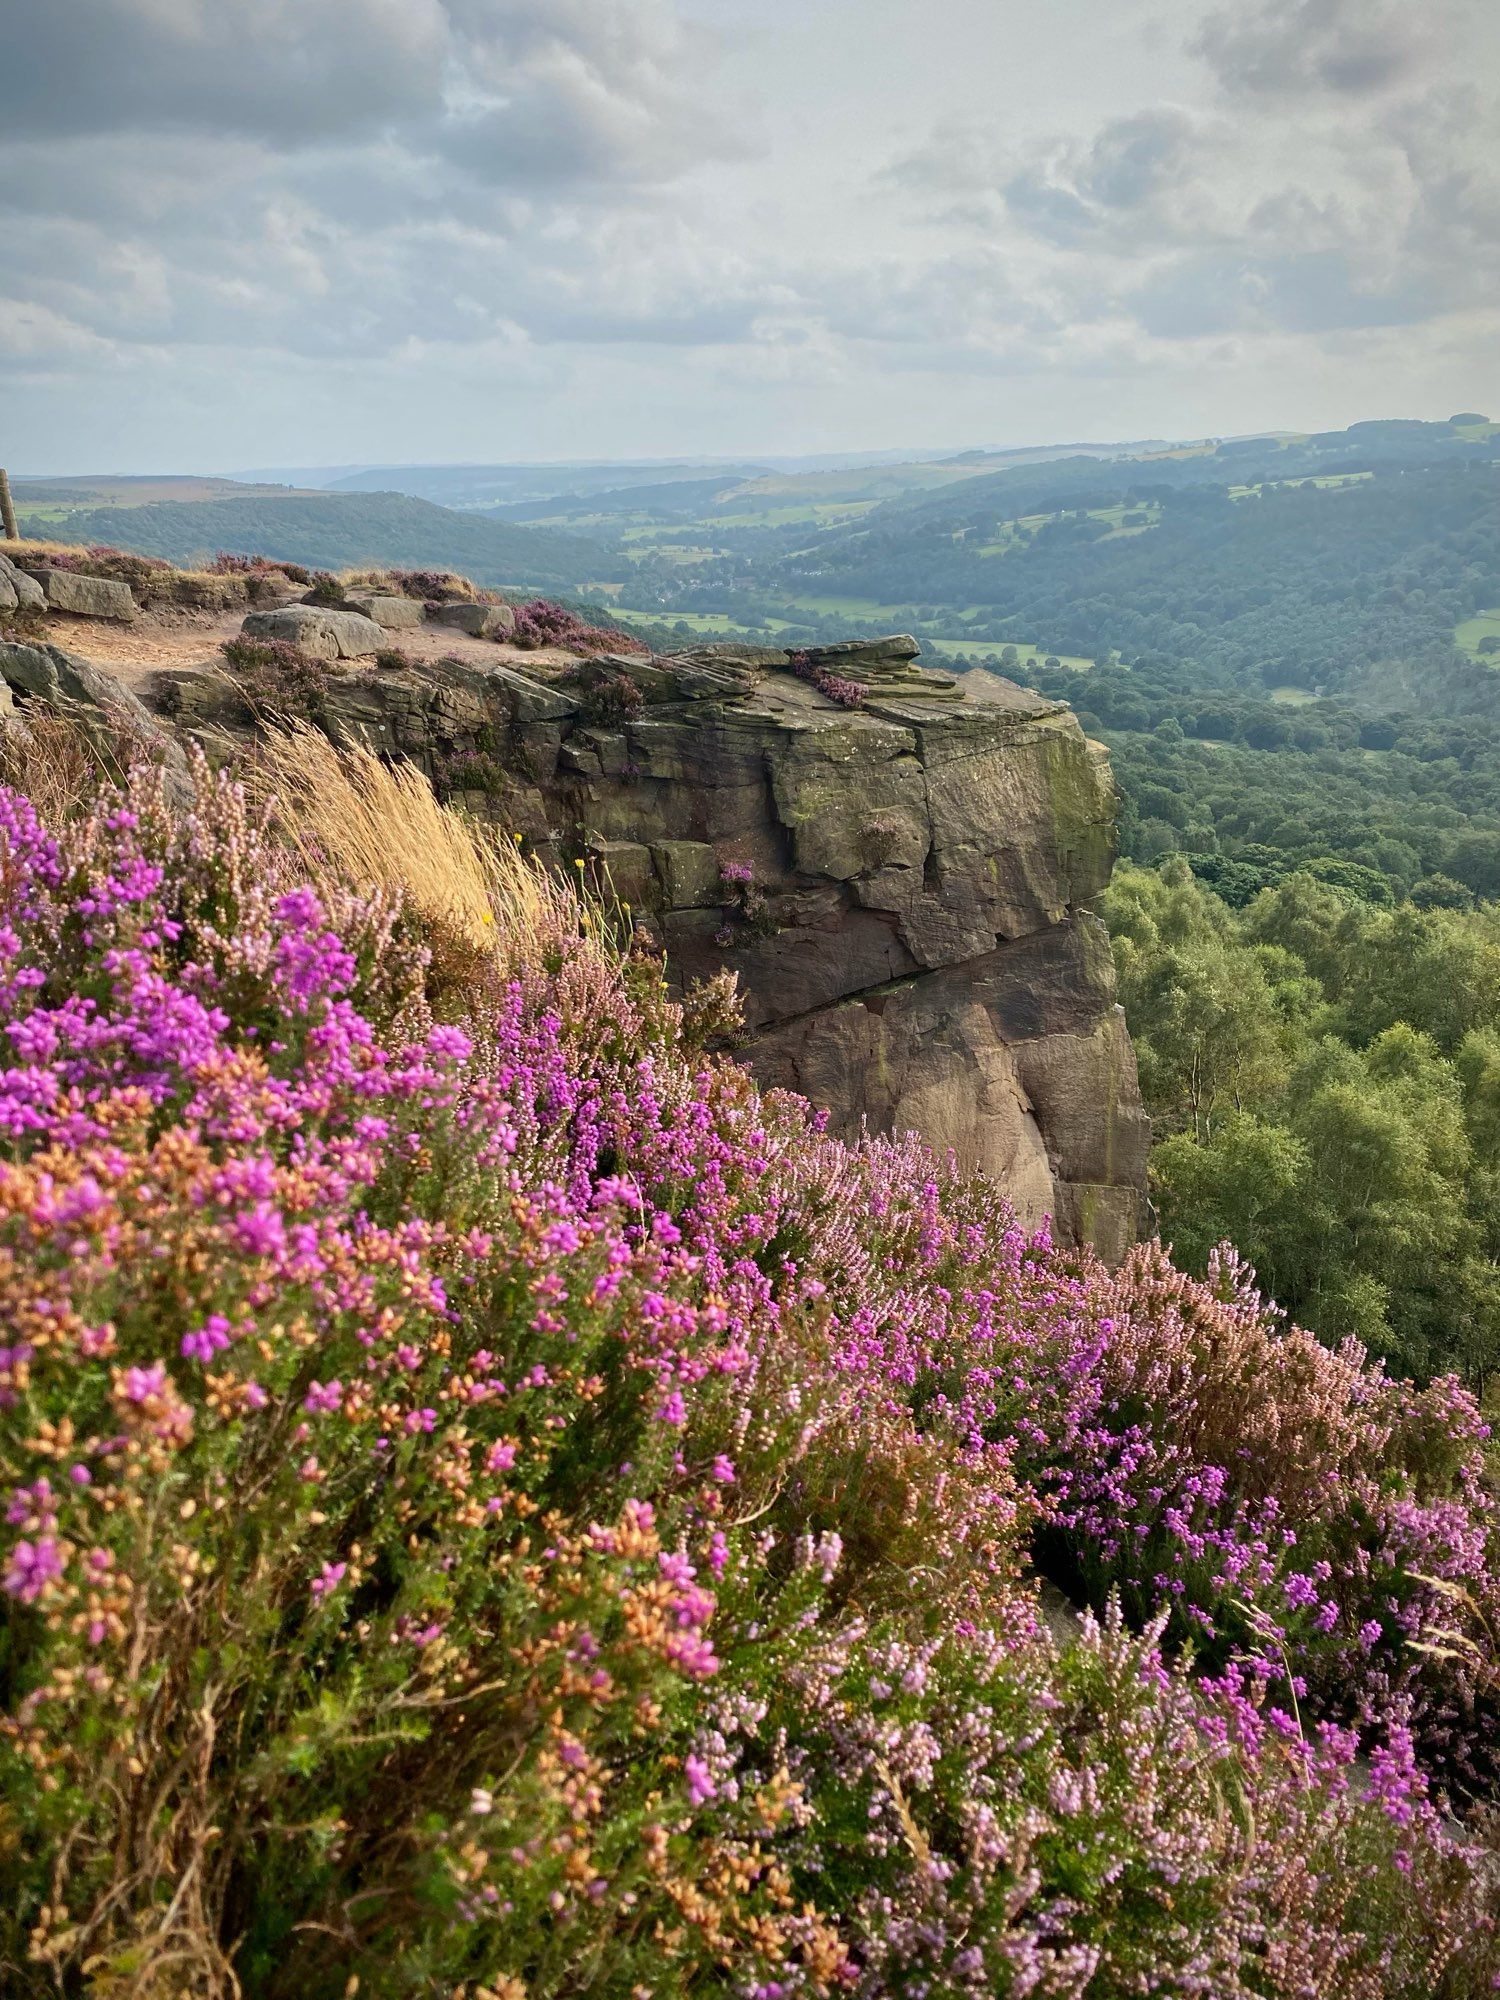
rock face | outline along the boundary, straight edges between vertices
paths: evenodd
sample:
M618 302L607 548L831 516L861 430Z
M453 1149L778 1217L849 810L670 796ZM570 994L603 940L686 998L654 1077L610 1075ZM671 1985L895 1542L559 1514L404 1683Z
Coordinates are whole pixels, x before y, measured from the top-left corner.
M1087 907L1110 876L1116 798L1103 749L1087 742L1071 712L994 676L924 671L914 641L898 635L797 654L727 644L664 657L605 655L542 668L519 656L349 667L329 676L318 713L333 741L419 762L444 794L518 832L559 866L583 860L587 880L665 947L669 975L682 990L728 966L739 975L749 1036L741 1056L765 1084L792 1087L826 1109L836 1132L912 1130L996 1177L1026 1221L1051 1214L1060 1235L1121 1256L1144 1220L1147 1127L1103 928ZM91 732L147 739L183 779L181 746L111 675L51 646L0 645L0 682L18 698L77 714ZM145 683L157 711L217 755L232 754L244 717L218 675L179 669ZM364 652L387 646L381 627L355 614L302 605L247 618L246 632Z
M583 854L592 880L659 936L679 987L730 965L739 975L751 1039L741 1055L763 1082L795 1088L829 1111L835 1131L911 1129L997 1177L1028 1220L1052 1213L1061 1234L1121 1255L1143 1220L1147 1127L1103 928L1086 907L1107 882L1114 853L1115 794L1103 750L1087 742L1071 712L992 676L927 673L914 663L915 642L901 636L798 655L728 645L658 659L605 655L546 681L509 662L344 676L334 683L327 726L336 739L416 759L470 807L498 818L561 862ZM846 707L818 690L830 675L858 706Z

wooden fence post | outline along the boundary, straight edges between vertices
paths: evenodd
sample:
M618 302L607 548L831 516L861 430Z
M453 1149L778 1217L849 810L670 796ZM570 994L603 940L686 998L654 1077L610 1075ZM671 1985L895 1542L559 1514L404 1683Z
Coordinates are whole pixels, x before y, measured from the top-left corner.
M19 541L20 537L7 474L4 469L0 467L0 523L8 540Z

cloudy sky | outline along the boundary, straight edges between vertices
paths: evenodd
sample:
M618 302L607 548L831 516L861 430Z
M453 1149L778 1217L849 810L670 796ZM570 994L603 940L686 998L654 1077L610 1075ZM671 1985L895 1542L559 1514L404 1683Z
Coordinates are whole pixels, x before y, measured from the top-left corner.
M627 0L0 0L5 105L0 146L0 458L17 471L222 470L271 465L818 451L1224 433L1500 406L1500 3L1488 0Z

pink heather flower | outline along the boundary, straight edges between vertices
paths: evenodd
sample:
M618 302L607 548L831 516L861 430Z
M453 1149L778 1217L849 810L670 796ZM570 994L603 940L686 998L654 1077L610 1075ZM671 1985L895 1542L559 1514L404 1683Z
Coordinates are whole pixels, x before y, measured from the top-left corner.
M511 1441L501 1441L491 1447L486 1460L487 1470L492 1473L508 1472L514 1466L517 1455L517 1446Z
M734 1483L736 1478L736 1468L733 1460L724 1454L719 1454L714 1460L712 1468L712 1477L718 1482L726 1485Z
M196 1360L206 1365L215 1353L227 1349L231 1341L231 1329L228 1320L217 1314L211 1316L203 1326L183 1336L179 1347L184 1358Z
M717 1794L717 1786L707 1764L695 1754L689 1754L684 1763L684 1774L690 1803L696 1808L712 1800Z
M470 1038L461 1028L451 1025L440 1025L431 1030L426 1039L427 1050L433 1055L456 1064L467 1061L471 1055L473 1046Z
M325 1563L318 1578L314 1579L311 1585L311 1593L315 1601L321 1601L334 1591L342 1581L347 1571L347 1564L343 1562Z
M334 1379L325 1385L313 1380L301 1406L311 1413L334 1413L341 1407L343 1392L341 1380Z
M15 1546L2 1584L6 1592L24 1603L34 1603L50 1584L62 1576L65 1566L62 1550L56 1539L50 1536L39 1536L35 1542L22 1538Z
M163 1394L167 1387L166 1363L159 1361L145 1368L133 1366L125 1370L123 1380L123 1391L127 1400L136 1405L142 1405L150 1400Z
M420 1432L429 1433L434 1429L438 1414L433 1408L424 1408L408 1413L403 1422L403 1429L409 1435L414 1435Z

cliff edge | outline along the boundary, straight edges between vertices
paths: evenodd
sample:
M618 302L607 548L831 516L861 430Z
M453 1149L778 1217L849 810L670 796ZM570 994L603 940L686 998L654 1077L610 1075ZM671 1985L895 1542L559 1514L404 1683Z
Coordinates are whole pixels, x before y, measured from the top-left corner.
M417 761L447 797L515 829L562 865L577 863L665 948L669 975L682 989L728 965L739 975L750 1038L739 1054L763 1083L793 1088L827 1111L835 1132L911 1130L997 1178L1028 1222L1052 1214L1058 1234L1118 1259L1144 1222L1148 1128L1104 929L1089 909L1113 866L1116 798L1104 750L1086 739L1070 710L987 673L956 677L921 667L915 641L899 636L798 652L720 644L673 655L519 653L498 635L437 658L386 651L325 658L314 717L334 741ZM170 664L154 671L137 622L121 701L104 705L153 713L158 727L198 736L214 755L230 754L249 723L220 662L186 665L179 625ZM29 646L0 645L0 679L24 706L66 685L73 711L111 676L46 641L77 636L77 621Z

